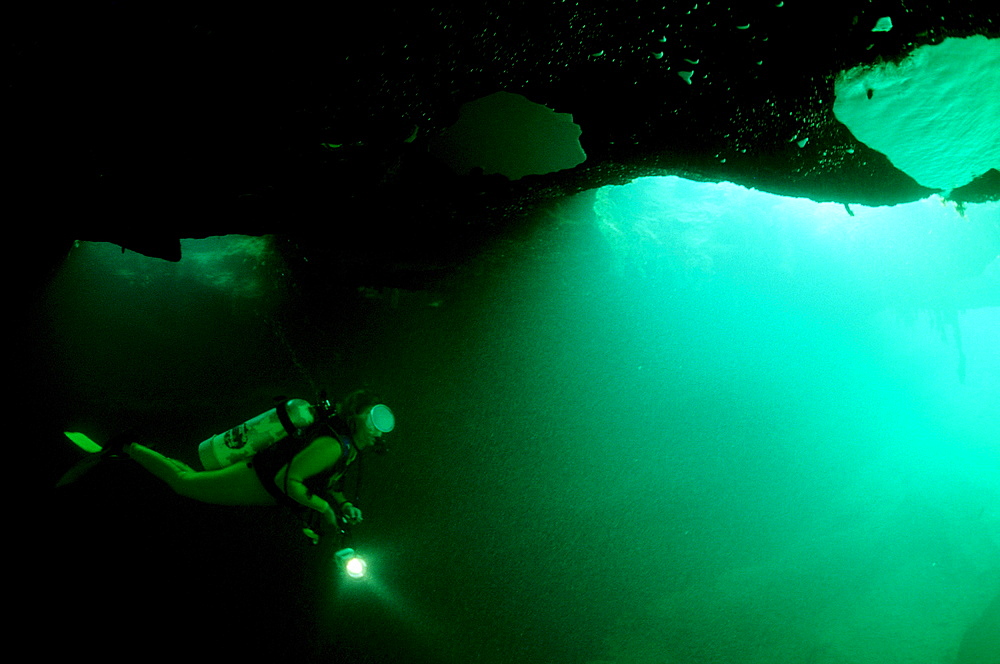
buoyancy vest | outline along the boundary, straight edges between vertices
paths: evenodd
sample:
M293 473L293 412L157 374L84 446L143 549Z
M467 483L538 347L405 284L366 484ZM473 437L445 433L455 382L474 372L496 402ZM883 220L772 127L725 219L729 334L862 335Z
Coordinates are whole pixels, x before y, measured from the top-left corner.
M342 477L351 461L354 446L345 422L337 418L332 418L324 422L313 425L296 436L290 436L253 456L247 463L254 470L263 486L280 504L296 509L308 509L288 496L284 488L278 485L275 480L278 472L316 439L324 436L331 437L339 443L341 452L336 462L329 468L311 477L305 479L304 483L308 491L308 495L327 494L331 491L333 484Z

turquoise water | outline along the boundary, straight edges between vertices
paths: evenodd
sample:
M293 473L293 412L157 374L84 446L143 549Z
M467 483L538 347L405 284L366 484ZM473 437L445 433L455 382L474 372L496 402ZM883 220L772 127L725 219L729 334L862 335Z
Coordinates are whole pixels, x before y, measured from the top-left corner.
M370 559L366 585L345 586L273 516L240 511L231 521L217 510L154 496L157 508L174 515L158 536L175 539L186 523L195 526L169 554L198 581L230 586L201 567L229 555L226 538L260 537L254 565L286 568L266 576L241 566L241 578L266 585L268 593L247 601L258 618L294 623L288 630L306 660L338 655L348 661L405 661L417 651L441 662L544 662L582 664L875 663L971 662L1000 588L1000 353L1000 311L995 204L959 210L937 198L895 208L869 209L774 197L729 185L698 184L667 177L580 195L540 214L534 234L498 242L432 291L323 289L274 240L233 237L184 242L184 261L171 265L101 244L82 243L72 251L43 302L44 382L66 408L52 427L84 430L100 440L128 423L155 421L154 446L194 465L197 442L269 408L275 393L311 398L319 385L336 392L366 382L379 388L399 417L391 454L367 465L361 502L366 516L352 543ZM67 442L54 437L51 456L68 463ZM221 593L201 597L199 613L211 613Z

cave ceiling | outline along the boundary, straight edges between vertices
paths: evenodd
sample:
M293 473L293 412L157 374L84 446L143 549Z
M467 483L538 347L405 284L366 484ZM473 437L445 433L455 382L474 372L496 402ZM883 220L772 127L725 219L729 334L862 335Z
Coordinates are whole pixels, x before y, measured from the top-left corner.
M75 239L108 240L160 258L178 259L177 239L231 233L283 235L308 246L355 247L377 232L390 261L440 260L440 248L499 233L545 202L649 175L677 175L701 181L727 181L769 192L848 204L893 205L933 194L858 140L833 116L834 78L844 69L900 59L919 46L978 34L996 37L1000 23L998 4L971 0L923 2L681 2L630 2L491 2L252 4L235 9L209 3L77 3L61 8L22 9L14 24L12 92L15 188L26 226L57 220L76 226ZM463 105L498 92L513 93L573 118L586 159L576 167L512 180L496 173L456 173L428 148L457 122ZM957 201L997 199L997 179L987 177L949 195ZM891 17L892 30L873 31L882 17Z

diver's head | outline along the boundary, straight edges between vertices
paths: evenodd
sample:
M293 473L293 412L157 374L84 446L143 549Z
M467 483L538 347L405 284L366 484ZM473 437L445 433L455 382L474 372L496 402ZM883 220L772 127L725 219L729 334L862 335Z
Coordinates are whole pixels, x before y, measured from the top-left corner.
M347 424L350 433L358 449L364 449L374 446L379 438L385 433L392 431L395 426L395 416L389 407L382 403L380 398L366 390L358 390L346 396L338 406L338 414Z

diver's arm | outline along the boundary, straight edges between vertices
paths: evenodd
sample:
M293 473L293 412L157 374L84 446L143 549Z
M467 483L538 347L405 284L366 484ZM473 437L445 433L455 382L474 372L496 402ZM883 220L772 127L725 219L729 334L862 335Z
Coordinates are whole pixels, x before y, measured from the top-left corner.
M340 444L332 437L324 436L314 440L277 473L274 480L277 486L291 498L302 505L322 513L331 512L331 506L326 500L310 492L304 483L305 480L330 468L336 463L341 453Z

